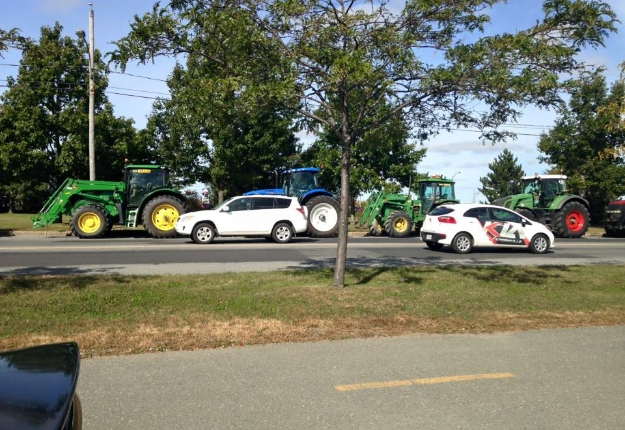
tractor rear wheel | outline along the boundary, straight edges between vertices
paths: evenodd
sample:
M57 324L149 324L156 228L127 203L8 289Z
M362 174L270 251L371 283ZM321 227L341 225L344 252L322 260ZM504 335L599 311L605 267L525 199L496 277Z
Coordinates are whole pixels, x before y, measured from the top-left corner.
M337 200L328 196L317 196L308 201L305 206L308 208L308 232L310 236L315 237L323 238L336 236L338 229L339 205Z
M147 203L142 213L142 223L147 232L154 238L169 238L176 236L175 226L179 217L186 212L184 203L176 197L167 195L155 197Z
M569 238L577 238L581 237L585 234L589 227L590 215L586 206L579 202L575 201L567 202L559 211L557 211L553 219L553 229L558 237Z
M389 236L399 238L405 237L409 236L412 230L413 225L412 221L409 216L405 211L393 211L387 218L385 222L385 229L389 235Z
M107 230L108 224L108 217L102 209L94 205L86 205L78 208L72 216L70 223L70 227L73 233L80 238L96 238L102 236Z

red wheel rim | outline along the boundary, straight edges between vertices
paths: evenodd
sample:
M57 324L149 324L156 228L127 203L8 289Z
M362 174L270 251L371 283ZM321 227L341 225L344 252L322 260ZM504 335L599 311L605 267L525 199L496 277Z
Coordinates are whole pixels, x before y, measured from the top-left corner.
M566 218L566 223L569 230L575 232L579 231L583 228L584 224L584 215L580 211L574 210L569 213Z

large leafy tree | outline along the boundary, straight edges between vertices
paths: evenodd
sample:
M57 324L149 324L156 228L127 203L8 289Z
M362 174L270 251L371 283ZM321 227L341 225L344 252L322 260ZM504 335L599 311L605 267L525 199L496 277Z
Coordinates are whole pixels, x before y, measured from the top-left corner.
M604 108L620 104L625 96L625 82L618 81L609 88L600 71L582 77L573 88L570 101L557 120L553 129L541 136L538 147L543 154L541 160L554 166L556 170L567 174L569 189L586 197L591 205L591 217L595 220L602 220L605 204L612 198L625 193L625 159L619 151L625 144L625 129L612 126L621 122L620 111Z
M42 26L39 41L27 40L22 47L23 55L16 78L10 77L8 81L8 90L0 96L0 157L3 173L0 185L12 202L19 200L29 209L37 209L65 177L88 178L88 102L87 79L88 61L85 57L84 47L76 40L62 35L62 26L58 23L52 27ZM100 178L115 179L120 178L125 156L133 153L135 134L132 121L115 117L104 92L107 82L100 55L96 50L95 94L96 120L96 165Z
M352 200L362 194L386 187L389 181L402 187L406 187L416 180L416 167L425 155L426 150L413 142L409 141L410 131L407 125L399 118L393 117L381 126L370 131L362 136L354 147L350 177L350 189ZM321 182L328 190L340 190L341 172L341 166L335 161L341 158L342 144L334 132L326 129L321 134L319 138L301 154L302 164L321 167L322 171L320 175Z
M489 171L485 177L480 178L483 187L478 190L491 202L500 197L513 194L515 191L514 183L520 181L525 174L522 166L518 164L518 160L511 151L506 148L489 164L490 173Z
M310 129L316 132L322 127L332 131L341 144L341 209L334 284L343 287L347 245L347 208L349 203L352 150L364 135L394 117L402 118L421 137L441 128L473 126L483 130L484 138L496 141L508 136L497 127L518 117L518 108L530 103L546 108L558 103L559 76L578 67L574 57L583 46L601 44L607 34L615 29L615 15L608 5L597 0L546 0L543 5L544 17L528 28L509 33L485 37L480 34L489 20L487 9L504 0L408 0L402 12L395 12L386 1L318 0L174 0L164 7L157 3L151 12L135 19L128 36L119 41L113 58L123 66L132 58L144 62L159 55L186 54L219 66L223 73L212 87L226 94L234 91L242 95L249 104L279 104L295 112ZM387 115L377 116L378 107L386 102L390 108ZM429 62L433 50L441 53L439 61ZM475 109L476 103L484 105L486 109Z
M187 67L176 66L168 82L172 99L156 102L146 130L158 157L169 160L176 173L188 183L198 181L211 184L217 192L219 202L223 200L224 195L236 195L255 188L267 186L267 179L273 171L291 163L299 148L296 140L292 114L276 105L251 106L244 101L242 96L233 91L221 93L212 89L217 72L211 63L204 64L191 57L187 62Z

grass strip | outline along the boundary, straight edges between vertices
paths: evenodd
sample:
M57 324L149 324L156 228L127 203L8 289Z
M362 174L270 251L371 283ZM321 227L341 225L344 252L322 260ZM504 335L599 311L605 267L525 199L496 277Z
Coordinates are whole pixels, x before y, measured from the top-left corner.
M602 265L596 266L490 267L429 267L357 269L349 270L346 277L348 289L331 288L331 270L175 276L79 276L0 277L0 350L58 341L76 340L86 356L136 353L159 350L181 350L267 343L395 335L413 333L472 333L590 325L625 324L625 266Z

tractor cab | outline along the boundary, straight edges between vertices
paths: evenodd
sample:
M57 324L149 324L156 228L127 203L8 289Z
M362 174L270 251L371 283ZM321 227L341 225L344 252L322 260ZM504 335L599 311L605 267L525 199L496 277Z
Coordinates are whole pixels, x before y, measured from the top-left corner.
M418 188L419 197L422 203L422 213L427 214L434 206L447 201L456 201L453 181L444 179L442 176L435 176L425 180L419 181Z
M142 165L127 165L125 169L125 176L124 181L126 185L128 208L138 207L146 196L154 190L167 187L169 183L169 169L164 166Z
M531 176L523 177L521 183L521 190L523 194L534 194L534 207L549 207L550 205L557 196L566 192L567 191L566 182L567 177L562 175L537 175Z
M300 197L310 190L319 189L320 187L318 180L318 174L321 170L317 168L300 168L289 170L283 174L283 191L285 195L295 197Z

